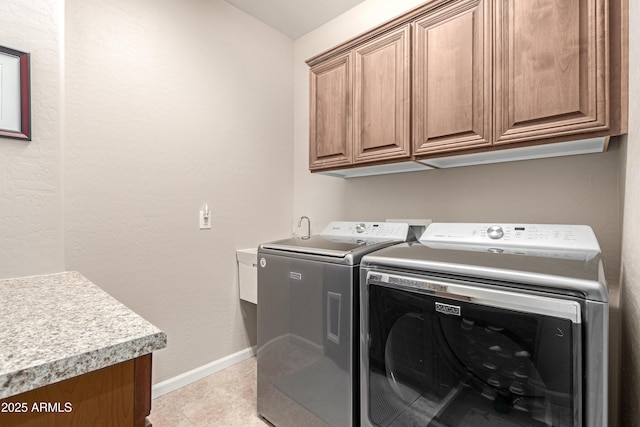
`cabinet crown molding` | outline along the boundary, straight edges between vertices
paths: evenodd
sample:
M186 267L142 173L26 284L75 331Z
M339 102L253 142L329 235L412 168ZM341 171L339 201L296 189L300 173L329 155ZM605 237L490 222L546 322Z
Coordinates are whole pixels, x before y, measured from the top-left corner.
M333 57L343 54L355 47L388 32L392 31L416 19L422 15L432 12L436 9L443 6L456 1L457 0L430 0L415 8L399 15L338 45L316 55L310 58L305 61L308 66L312 67Z

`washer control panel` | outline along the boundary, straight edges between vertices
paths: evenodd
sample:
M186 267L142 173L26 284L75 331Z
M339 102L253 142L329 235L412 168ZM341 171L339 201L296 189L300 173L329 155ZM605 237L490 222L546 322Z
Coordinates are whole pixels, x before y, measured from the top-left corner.
M434 243L478 246L497 249L515 247L524 248L600 252L600 248L595 235L591 227L583 225L533 224L462 223L432 223L422 235L419 241L433 247Z
M392 240L405 241L407 238L409 227L407 223L379 222L362 222L334 221L327 225L320 235L324 237L335 238L341 238L346 237L353 238L357 238L369 241L376 240L380 241L385 240Z

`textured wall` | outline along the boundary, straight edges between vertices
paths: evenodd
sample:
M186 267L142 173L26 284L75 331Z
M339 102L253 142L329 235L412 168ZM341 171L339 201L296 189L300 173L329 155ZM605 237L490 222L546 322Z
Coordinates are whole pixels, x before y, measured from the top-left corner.
M0 137L0 278L59 272L64 270L62 224L61 150L61 78L60 61L63 32L62 15L64 2L60 0L9 0L0 2L0 45L22 51L31 53L32 129L33 140L29 143Z
M346 217L353 218L429 218L435 221L468 222L512 222L535 223L588 224L594 229L603 253L607 278L610 287L618 287L620 252L619 196L618 191L619 146L614 142L606 153L475 166L401 174L384 177L359 178L347 180L344 198L350 201L345 208Z
M629 63L630 74L629 101L629 126L628 141L626 145L626 172L624 176L624 212L622 246L621 287L620 298L622 346L620 350L621 374L620 404L621 426L630 427L640 425L640 358L640 192L640 81L634 71L640 69L640 41L638 35L638 26L640 26L640 10L638 3L631 0L629 26L630 30Z
M67 0L65 188L65 227L67 268L79 271L168 334L168 348L154 354L155 383L244 349L255 342L255 306L239 303L236 281L235 251L290 234L292 204L292 41L223 1L129 0ZM198 211L206 201L211 209L213 228L205 231L198 230Z

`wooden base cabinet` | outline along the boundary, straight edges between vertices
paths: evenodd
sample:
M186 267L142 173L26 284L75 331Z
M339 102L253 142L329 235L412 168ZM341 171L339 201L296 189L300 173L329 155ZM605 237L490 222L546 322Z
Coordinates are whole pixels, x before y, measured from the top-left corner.
M4 399L0 401L0 427L72 427L79 426L140 427L151 427L146 417L151 413L151 353L134 359Z

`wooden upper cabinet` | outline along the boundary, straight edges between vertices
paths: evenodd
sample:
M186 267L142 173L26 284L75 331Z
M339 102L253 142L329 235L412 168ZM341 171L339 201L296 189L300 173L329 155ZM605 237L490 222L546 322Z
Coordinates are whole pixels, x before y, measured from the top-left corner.
M479 152L504 148L517 147L623 134L628 130L628 0L430 0L416 8L307 61L310 67L310 169L315 171Z
M608 36L605 6L607 2L603 0L497 0L495 6L495 144L502 144L592 132L605 131L609 128L609 101Z
M311 68L310 75L310 143L309 161L310 169L318 169L351 165L353 159L352 153L353 139L352 112L353 106L352 92L353 76L353 53L349 52Z
M491 145L492 86L491 81L491 26L490 2L483 0L466 0L455 2L414 22L413 79L413 153L417 155L486 146Z
M410 25L405 26L388 34L378 37L354 50L355 66L354 97L354 163L409 157L411 153L410 138Z

